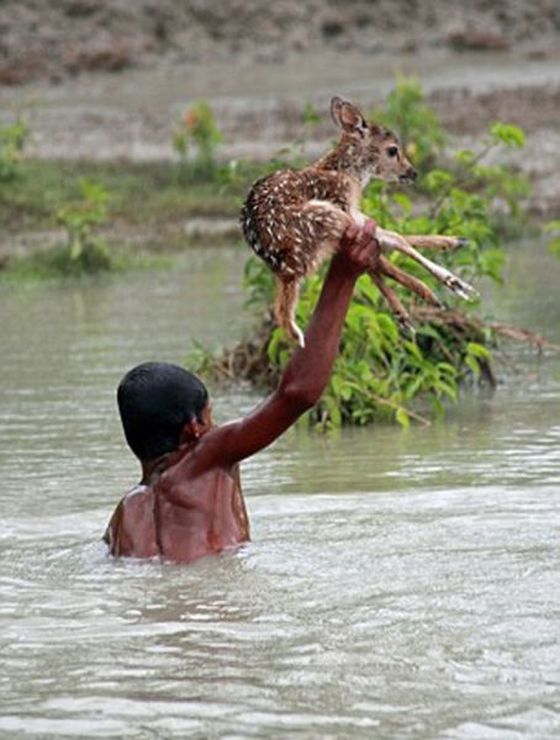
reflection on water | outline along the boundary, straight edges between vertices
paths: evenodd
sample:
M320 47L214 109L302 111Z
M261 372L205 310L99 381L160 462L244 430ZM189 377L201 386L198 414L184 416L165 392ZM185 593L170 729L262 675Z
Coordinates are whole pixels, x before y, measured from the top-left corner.
M44 737L288 736L439 737L553 737L560 732L559 566L560 490L560 361L532 361L517 353L505 384L496 394L468 393L444 421L429 428L345 430L337 439L325 439L296 430L243 467L254 541L242 550L185 567L108 560L99 537L117 498L136 479L136 465L124 446L115 413L114 387L131 364L150 358L181 360L193 336L217 344L238 336L245 322L240 291L242 253L231 250L195 251L183 269L80 283L0 290L2 377L0 416L1 519L0 526L0 648L2 652L0 734ZM533 326L560 341L559 264L544 258L529 272L527 252L515 258L508 286L492 303L495 316ZM245 391L216 398L217 416L228 418L247 409L255 400Z

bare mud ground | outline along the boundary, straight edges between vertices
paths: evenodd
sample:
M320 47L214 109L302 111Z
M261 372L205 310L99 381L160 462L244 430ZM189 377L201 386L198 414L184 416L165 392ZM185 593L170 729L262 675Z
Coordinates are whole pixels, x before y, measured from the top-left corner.
M282 64L290 53L311 54L330 52L356 52L366 55L407 52L438 48L461 50L515 51L524 54L542 54L558 45L560 34L560 6L557 0L473 0L467 3L450 0L261 0L58 0L1 0L0 5L0 83L16 85L36 79L59 81L85 71L116 71L128 68L153 68L187 63L230 62Z

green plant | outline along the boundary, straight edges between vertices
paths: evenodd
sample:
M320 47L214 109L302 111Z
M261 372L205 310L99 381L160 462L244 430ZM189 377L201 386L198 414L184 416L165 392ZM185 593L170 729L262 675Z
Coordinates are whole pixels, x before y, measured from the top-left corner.
M190 174L206 176L212 173L216 167L216 151L223 138L217 124L211 107L206 101L200 100L185 112L177 123L173 132L172 142L179 159L179 171L183 177ZM189 152L192 145L195 151L192 167L189 167Z
M17 176L23 156L23 149L29 135L29 129L26 123L21 120L18 120L13 123L0 128L0 184L9 182Z
M307 418L322 427L335 427L345 423L364 425L376 420L394 420L405 426L413 419L427 424L429 414L442 414L445 400L455 401L461 380L485 378L495 383L491 365L492 330L462 305L460 309L451 297L447 311L418 305L413 297L397 286L397 291L417 323L416 339L404 339L371 279L363 276L358 282L347 319L340 350L329 387ZM462 151L446 157L442 148L446 137L434 113L425 105L418 83L400 80L389 99L385 122L392 124L407 141L416 145L416 159L438 165L420 179L418 199L423 207L414 206L409 194L375 181L365 191L362 208L383 226L405 233L451 233L469 238L469 246L453 253L437 255L439 260L471 282L485 278L501 282L504 254L498 237L506 214L510 227L520 223L519 199L529 191L527 183L504 166L483 164L486 154L499 145L522 146L523 134L518 128L501 123L493 125L478 152ZM268 268L258 259L250 257L244 270L248 304L265 317L251 339L211 362L211 356L198 350L198 358L207 371L212 368L231 377L244 377L254 382L275 383L293 348L269 317L275 282ZM297 321L301 327L307 324L321 288L322 274L306 280L297 309ZM440 289L418 264L399 254L390 257L410 272Z
M102 185L83 179L80 183L81 198L59 209L56 216L57 222L66 230L66 250L61 255L60 271L70 273L93 272L111 269L112 264L111 253L107 244L102 238L95 234L95 228L105 224L108 218L107 204L110 196Z

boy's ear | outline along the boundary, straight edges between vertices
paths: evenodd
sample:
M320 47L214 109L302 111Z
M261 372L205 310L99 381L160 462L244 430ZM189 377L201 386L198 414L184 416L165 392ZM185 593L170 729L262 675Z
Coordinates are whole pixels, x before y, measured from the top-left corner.
M343 131L352 135L362 138L368 129L368 125L361 113L356 107L347 101L335 96L331 100L331 115L333 120L336 125L343 129Z
M181 431L179 445L185 444L199 439L203 432L203 426L195 416L192 419L185 423Z

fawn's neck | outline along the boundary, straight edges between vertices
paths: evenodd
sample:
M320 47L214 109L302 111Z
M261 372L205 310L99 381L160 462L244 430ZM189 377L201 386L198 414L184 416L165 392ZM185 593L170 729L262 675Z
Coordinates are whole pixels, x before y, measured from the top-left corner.
M341 172L351 177L359 183L362 188L366 186L372 177L371 162L367 162L359 143L355 141L352 137L343 136L335 148L329 152L316 162L314 166L316 169L335 171Z

